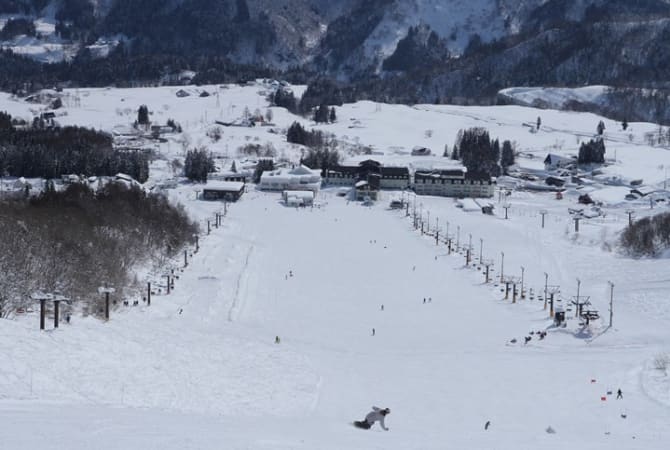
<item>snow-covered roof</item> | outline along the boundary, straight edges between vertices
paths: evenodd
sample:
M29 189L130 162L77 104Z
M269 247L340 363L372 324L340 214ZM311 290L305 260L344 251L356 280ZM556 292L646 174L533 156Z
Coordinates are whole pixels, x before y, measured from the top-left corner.
M299 191L291 190L287 190L283 192L284 196L289 197L294 197L304 199L313 199L314 197L314 192L309 190Z
M244 187L244 182L220 181L216 181L208 181L206 185L203 189L208 190L231 191L241 191Z

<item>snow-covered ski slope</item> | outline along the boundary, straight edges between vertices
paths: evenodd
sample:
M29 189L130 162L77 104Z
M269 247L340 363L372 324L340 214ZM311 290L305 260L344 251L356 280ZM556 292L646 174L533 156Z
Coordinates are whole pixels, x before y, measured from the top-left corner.
M543 292L546 271L551 285L560 285L563 305L576 293L577 279L603 317L584 331L572 317L566 329L553 329L538 297L511 302L493 282L485 286L482 271L465 265L465 257L415 230L403 212L387 210L388 201L401 193L385 193L382 201L369 208L337 196L334 189L320 192L315 209L285 208L278 194L251 191L229 209L222 227L201 238L201 248L181 275L172 294L154 296L151 306L119 308L108 323L78 317L58 330L39 333L35 313L0 322L0 448L15 449L444 449L662 449L669 442L670 393L667 377L653 367L653 357L670 348L669 260L630 260L609 249L627 222L626 207L648 215L643 203L605 206L607 217L582 221L576 234L566 208L577 205L573 194L558 202L552 193L513 192L508 221L496 197L494 217L460 210L452 199L409 196L432 229L438 226L465 247L472 236L473 256L488 259L494 260L493 278L499 277L503 251L505 274L519 276L524 266L524 284L536 294ZM406 159L412 145L427 145L438 151L452 142L459 128L482 125L499 137L514 139L527 154L575 152L576 136L586 137L600 118L589 114L571 114L516 107L490 108L381 106L363 102L338 108L339 123L321 127L349 141L373 145L391 160ZM67 107L61 121L111 129L132 122L134 114L115 113L122 97L130 109L148 103L155 117L180 120L193 145L206 141L205 130L228 111L265 106L254 88L230 88L216 98L174 98L174 88L131 90L81 90L79 107ZM650 124L633 124L633 143L608 120L608 152L617 147L617 162L605 170L659 184L664 174L656 166L670 163L669 152L644 146L642 133L656 128ZM227 128L212 150L231 156L240 143L271 141L291 158L300 154L265 128ZM180 185L168 193L202 223L223 208L219 203L194 200L194 185ZM348 423L362 419L372 405L390 407L389 432L356 430ZM608 279L615 283L614 327L607 330ZM159 145L167 160L184 155L182 145L174 140ZM3 97L0 108L27 115L29 106ZM153 164L152 182L169 179L166 160ZM541 114L544 129L531 135L520 123L533 121ZM295 117L275 108L275 123L286 127ZM524 335L548 329L547 338L523 344ZM537 159L522 159L521 165L530 169L541 166ZM540 209L548 210L545 229L540 228ZM612 187L599 186L592 192L611 193ZM623 401L610 394L622 389Z

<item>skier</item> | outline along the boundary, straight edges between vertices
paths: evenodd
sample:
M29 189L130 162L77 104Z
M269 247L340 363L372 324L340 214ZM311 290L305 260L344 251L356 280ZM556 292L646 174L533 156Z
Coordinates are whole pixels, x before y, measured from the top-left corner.
M488 421L485 424L484 429L487 430L488 430L489 427L491 423L492 422Z
M617 392L617 396L616 399L623 399L622 390L619 388Z
M389 430L385 425L384 421L386 416L390 413L390 409L386 408L382 409L375 406L373 406L371 412L367 414L364 420L360 421L355 421L354 424L356 427L364 429L370 429L375 422L379 421L382 428L387 431Z
M375 336L375 328L372 328L372 336Z

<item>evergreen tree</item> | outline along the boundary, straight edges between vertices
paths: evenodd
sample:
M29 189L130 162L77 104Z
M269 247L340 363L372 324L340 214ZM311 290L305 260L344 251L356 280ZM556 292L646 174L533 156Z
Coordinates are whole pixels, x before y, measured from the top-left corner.
M539 115L537 118L536 125L536 129L539 131L541 124L541 119Z
M457 145L455 144L452 149L451 158L453 160L460 160L460 156L459 154Z
M237 173L236 163L234 160L231 166L231 172L236 173Z
M272 159L260 159L257 164L254 172L253 179L254 183L259 183L263 172L266 171L270 171L274 170L274 163Z
M335 107L331 107L329 115L329 121L332 123L336 122L336 112Z
M289 128L287 132L287 142L299 144L306 145L307 141L307 133L300 123L294 122Z
M327 105L323 104L321 104L314 112L313 120L318 123L327 123L329 118L329 111Z
M500 167L498 163L500 156L499 144L495 141L491 142L488 131L482 128L472 128L459 133L457 140L457 151L463 164L470 173L481 174L485 174L489 176L498 176L500 173Z
M587 164L594 163L601 164L605 162L604 157L606 151L603 139L601 138L595 138L597 139L591 140L587 143L582 143L579 150L578 163L581 164Z
M504 173L507 173L508 168L515 163L514 153L510 140L505 140L502 146L501 163Z
M597 133L598 135L602 135L605 129L605 125L603 121L602 120L598 122L597 129Z
M624 118L623 122L622 123L622 128L625 132L628 127L628 123L626 119Z
M297 101L292 91L285 89L278 89L272 98L272 103L276 106L285 108L289 111L294 113L297 112Z
M141 125L146 125L150 123L149 118L149 111L147 106L145 105L141 105L138 110L137 123Z
M208 173L213 171L215 167L211 153L204 148L189 150L187 153L184 164L184 174L190 181L206 182Z

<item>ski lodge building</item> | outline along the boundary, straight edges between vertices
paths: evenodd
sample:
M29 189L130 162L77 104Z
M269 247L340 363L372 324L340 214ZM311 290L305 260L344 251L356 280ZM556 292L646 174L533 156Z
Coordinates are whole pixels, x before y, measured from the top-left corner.
M266 171L262 173L259 185L259 189L267 191L301 191L308 190L316 193L320 188L322 180L319 170L313 170L303 165L292 169L284 168L272 171Z
M469 197L492 197L495 191L496 185L495 179L485 174L471 174L463 169L455 169L451 170L425 171L417 170L414 176L414 190L417 195L427 195L468 198Z
M496 186L496 180L485 174L469 174L464 167L445 170L439 170L417 169L414 174L413 181L408 167L392 167L386 166L374 160L365 160L356 165L341 165L324 171L324 183L333 186L350 186L355 188L357 200L368 196L373 200L377 199L379 190L386 189L400 190L413 188L417 195L430 195L452 197L493 197Z

